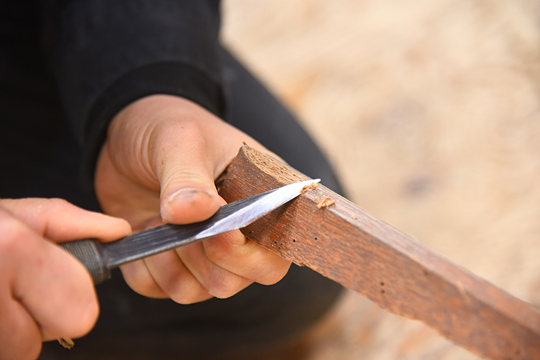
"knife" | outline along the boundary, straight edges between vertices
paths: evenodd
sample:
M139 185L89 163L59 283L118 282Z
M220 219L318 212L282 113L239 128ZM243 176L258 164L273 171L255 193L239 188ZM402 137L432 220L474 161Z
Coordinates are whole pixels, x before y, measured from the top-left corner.
M263 216L300 195L305 187L319 182L320 178L291 184L222 206L213 216L204 221L186 225L178 225L168 224L136 233L116 241L102 244L93 239L86 239L63 243L59 245L80 260L90 273L96 285L112 277L110 270L123 264L189 244L220 234L247 226Z

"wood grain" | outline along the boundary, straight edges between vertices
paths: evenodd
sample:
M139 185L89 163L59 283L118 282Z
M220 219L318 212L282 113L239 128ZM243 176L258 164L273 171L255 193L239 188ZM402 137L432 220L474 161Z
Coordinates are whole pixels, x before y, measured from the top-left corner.
M246 236L299 265L306 266L370 299L384 309L396 314L421 321L434 328L442 335L479 356L494 359L540 359L540 313L529 305L426 248L420 243L364 211L354 204L323 186L319 186L242 230ZM257 194L290 183L308 179L305 175L245 145L218 182L219 193L229 202ZM320 208L316 206L328 198L336 201L332 205Z

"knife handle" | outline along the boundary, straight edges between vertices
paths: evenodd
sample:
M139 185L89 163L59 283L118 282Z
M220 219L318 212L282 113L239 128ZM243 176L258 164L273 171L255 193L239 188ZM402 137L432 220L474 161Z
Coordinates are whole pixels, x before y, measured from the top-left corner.
M90 239L83 240L79 240L60 244L60 246L77 258L87 269L90 273L96 286L106 280L111 278L111 274L109 268L107 267L101 244L99 244L96 240Z

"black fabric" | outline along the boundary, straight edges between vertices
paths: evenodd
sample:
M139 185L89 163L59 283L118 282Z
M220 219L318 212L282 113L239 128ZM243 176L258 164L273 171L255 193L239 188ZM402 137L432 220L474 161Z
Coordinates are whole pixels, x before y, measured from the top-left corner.
M89 118L96 103L108 88L125 75L150 64L167 63L176 63L177 69L171 76L184 72L189 73L199 69L197 76L204 76L218 88L221 82L220 48L218 42L218 33L220 24L219 11L219 1L211 0L188 1L184 0L80 0L65 2L43 0L43 20L42 41L61 95L67 119L78 141L84 144L88 133L94 133L91 128L102 124L94 124L97 119ZM213 99L201 100L208 106L212 104ZM123 87L126 93L138 90L127 87ZM214 104L214 110L221 110L219 104ZM186 96L186 91L181 91L177 95Z
M99 206L92 192L85 193L80 189L79 173L82 149L75 140L66 121L54 78L48 69L47 62L41 46L41 13L37 3L26 1L0 1L0 197L15 198L32 196L39 197L60 197L88 209L98 210Z
M93 178L93 169L98 152L104 140L108 125L113 116L129 103L144 96L158 93L182 96L198 103L222 118L224 114L224 101L222 91L220 48L218 43L219 19L219 1L213 0L186 1L174 0L93 0L64 1L42 0L43 23L41 40L51 68L57 82L67 119L78 143L83 146L83 179L87 187Z
M128 102L150 93L167 93L187 97L220 114L233 125L247 132L307 175L322 178L322 183L340 192L339 184L324 156L291 114L232 56L222 50L217 43L218 5L215 1L108 0L46 1L0 0L0 197L60 197L87 209L100 210L92 188L83 188L78 177L81 167L92 167L93 155L99 147L110 118ZM254 285L227 300L213 300L189 306L178 305L169 300L150 299L137 295L127 287L119 273L114 274L113 279L97 287L102 312L95 329L86 337L78 340L73 350L67 351L54 342L46 343L41 359L96 359L211 358L276 346L292 339L323 315L339 297L341 287L306 268L293 267L283 281L273 286Z

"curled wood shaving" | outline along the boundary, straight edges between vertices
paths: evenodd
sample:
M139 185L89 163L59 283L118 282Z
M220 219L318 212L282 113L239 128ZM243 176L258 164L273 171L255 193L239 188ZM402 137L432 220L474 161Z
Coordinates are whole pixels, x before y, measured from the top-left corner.
M302 194L306 193L307 191L316 189L319 186L318 183L312 183L312 184L304 186L300 192Z
M68 349L72 349L74 345L74 341L72 339L68 338L60 338L56 340L60 343L58 344L62 345L64 348Z
M328 207L335 204L336 201L332 199L327 197L321 202L317 205L317 208L320 209L326 207Z

